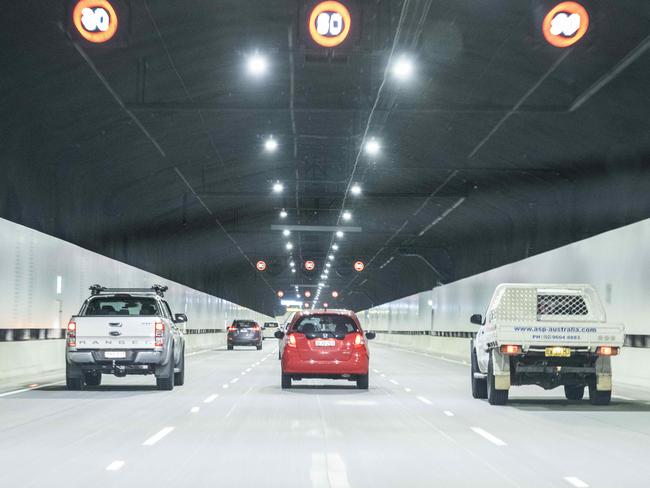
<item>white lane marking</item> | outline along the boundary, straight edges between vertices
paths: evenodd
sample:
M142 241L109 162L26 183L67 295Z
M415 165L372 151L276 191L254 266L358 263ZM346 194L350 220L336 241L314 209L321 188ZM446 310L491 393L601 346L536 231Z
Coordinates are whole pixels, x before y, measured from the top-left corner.
M229 388L229 385L228 384L224 384L223 383L222 388L225 389Z
M399 384L396 380L392 379L390 379L390 382L395 385L399 385Z
M200 409L200 407L196 406L194 407L192 407L190 411L192 413L198 413Z
M632 398L620 395L612 395L612 397L618 399L626 401L636 401Z
M268 358L266 357L265 357L261 359L262 362L266 360Z
M174 427L165 427L160 431L152 436L148 439L141 445L145 446L152 446L154 445L174 430Z
M4 397L13 395L33 390L35 390L50 386L61 384L65 382L66 381L62 380L60 381L55 382L39 385L31 386L27 388L20 389L7 392L0 394L0 397Z
M380 371L376 369L373 369L373 372L378 374L379 372L380 374Z
M346 466L340 454L338 453L327 453L327 465L329 482L331 488L349 488L349 483Z
M204 400L204 403L210 403L214 401L214 400L218 398L218 394L213 394L209 396Z
M481 436L495 445L500 447L507 446L505 442L492 434L479 427L471 427L471 430Z
M125 464L125 461L121 460L117 460L115 461L114 461L106 467L106 471L117 471L121 469Z
M310 478L312 488L329 488L330 484L328 478L326 456L322 453L311 453Z
M448 410L443 411L444 414L449 417L453 417L454 415L454 413Z
M386 374L382 373L380 376L384 378L386 377Z
M251 368L247 368L245 371L248 373L251 372Z
M408 393L412 392L412 389L407 387L408 388L404 388L404 390L407 394Z
M239 381L239 378L235 378L231 380L230 383L234 384L235 383Z
M589 485L580 479L576 477L570 476L564 478L564 480L573 486L577 488L589 488Z
M422 402L428 405L432 405L432 402L428 399L424 397L420 396L415 397Z
M242 377L243 376L247 374L246 371L242 371L244 372L241 372Z
M350 406L371 406L376 405L376 401L362 400L341 400L334 402L337 404L335 405Z

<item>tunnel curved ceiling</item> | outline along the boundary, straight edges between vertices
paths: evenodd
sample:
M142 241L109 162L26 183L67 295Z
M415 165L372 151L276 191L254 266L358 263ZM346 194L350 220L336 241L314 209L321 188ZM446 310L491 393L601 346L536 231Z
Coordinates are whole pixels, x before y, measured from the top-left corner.
M650 216L649 176L650 132L650 6L646 1L581 2L589 12L589 29L582 40L562 50L546 42L540 26L554 2L412 1L347 2L353 27L343 46L324 50L309 43L302 20L313 3L269 0L262 2L216 1L171 2L137 1L112 2L124 16L121 34L109 45L94 45L70 34L66 5L42 1L13 2L1 15L2 48L0 216L268 314L279 309L278 291L313 290L329 269L321 302L359 310L530 256ZM403 58L409 62L407 81L391 68ZM247 71L247 63L261 55L257 77ZM372 139L377 143L373 155L365 147ZM344 237L336 238L335 230L345 225ZM268 265L262 272L255 265L262 259ZM309 272L303 265L308 259L316 266ZM365 266L360 272L353 268L357 260ZM281 231L292 225L289 237ZM284 190L273 192L278 181Z

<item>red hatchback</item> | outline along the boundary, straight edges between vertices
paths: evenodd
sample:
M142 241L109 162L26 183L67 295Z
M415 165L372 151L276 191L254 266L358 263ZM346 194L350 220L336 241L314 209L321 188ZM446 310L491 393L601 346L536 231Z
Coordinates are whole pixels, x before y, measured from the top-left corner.
M277 331L274 336L281 340L282 388L290 388L292 381L308 378L344 379L357 382L357 387L361 389L369 389L369 354L367 340L375 338L375 332L363 332L357 317L353 312L344 310L313 310L308 312L297 312L285 332Z

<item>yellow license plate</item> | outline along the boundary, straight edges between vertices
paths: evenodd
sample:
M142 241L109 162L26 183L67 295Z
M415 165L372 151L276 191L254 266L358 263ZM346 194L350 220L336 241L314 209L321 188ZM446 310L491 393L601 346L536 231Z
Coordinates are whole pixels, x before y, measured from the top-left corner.
M572 352L571 348L563 347L547 347L545 350L545 357L570 357Z

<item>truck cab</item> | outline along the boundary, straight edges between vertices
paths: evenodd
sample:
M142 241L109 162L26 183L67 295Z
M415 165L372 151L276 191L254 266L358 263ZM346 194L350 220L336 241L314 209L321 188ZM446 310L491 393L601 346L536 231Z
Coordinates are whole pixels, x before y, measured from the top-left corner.
M576 401L583 399L585 388L588 388L590 402L596 406L610 403L612 386L611 357L619 353L624 341L624 328L622 324L608 324L603 306L594 288L585 284L501 284L496 288L485 315L475 314L469 320L480 327L471 345L471 385L474 398L487 398L490 404L501 405L507 403L510 386L534 384L548 390L562 385L567 399Z
M184 383L185 367L185 343L183 328L187 320L185 314L173 314L164 296L167 286L154 285L150 288L107 288L94 284L90 288L91 295L83 304L78 314L71 317L67 327L66 348L66 384L68 389L78 390L86 386L100 386L102 374L112 374L118 377L134 374L143 375L154 374L159 389L170 390Z

